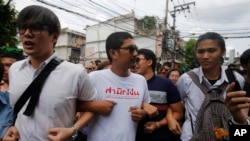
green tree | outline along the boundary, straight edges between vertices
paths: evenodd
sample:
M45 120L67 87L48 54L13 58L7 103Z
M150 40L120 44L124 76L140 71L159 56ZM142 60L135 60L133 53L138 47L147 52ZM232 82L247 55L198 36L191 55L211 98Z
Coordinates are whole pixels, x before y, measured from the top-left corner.
M16 30L15 26L12 23L12 22L15 18L17 14L17 12L14 8L10 3L11 0L8 1L7 4L4 4L4 0L0 0L0 33L0 47L3 46L17 47L18 42L16 34L17 33Z
M147 29L155 29L156 25L156 20L154 16L145 16L143 19L144 27Z
M185 68L188 69L192 69L199 66L196 60L195 55L196 50L195 49L195 45L196 41L195 39L191 39L188 41L187 42L184 49L185 55Z

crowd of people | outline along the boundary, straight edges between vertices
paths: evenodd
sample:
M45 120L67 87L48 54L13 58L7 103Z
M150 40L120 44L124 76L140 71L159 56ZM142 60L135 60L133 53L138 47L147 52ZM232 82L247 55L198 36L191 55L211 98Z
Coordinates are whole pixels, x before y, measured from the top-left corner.
M19 14L15 22L23 48L28 57L26 58L15 55L11 57L9 52L1 50L0 55L0 78L1 82L0 93L0 141L42 141L46 140L55 141L64 141L68 140L77 141L159 141L167 140L174 141L201 141L228 140L229 135L228 131L232 125L250 125L249 113L250 103L250 49L246 50L240 57L240 61L244 74L233 71L235 82L231 83L226 72L227 66L222 66L223 58L226 52L225 41L220 34L210 31L199 36L195 46L195 56L200 66L187 72L181 72L180 69L173 67L168 61L159 66L154 52L148 49L138 49L133 37L129 32L113 32L106 38L106 51L108 60L103 61L99 60L93 61L91 65L83 67L60 59L54 49L60 34L61 27L58 17L50 10L42 6L32 5L24 8ZM235 90L236 81L239 83L240 88ZM224 132L218 134L217 128Z

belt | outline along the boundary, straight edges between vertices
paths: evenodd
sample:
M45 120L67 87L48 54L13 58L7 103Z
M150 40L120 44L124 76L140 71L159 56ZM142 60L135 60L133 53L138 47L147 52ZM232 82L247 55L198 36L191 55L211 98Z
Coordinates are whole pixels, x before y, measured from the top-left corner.
M168 109L168 105L160 105L154 104L153 107L154 105L157 109L162 111L163 110L167 110Z

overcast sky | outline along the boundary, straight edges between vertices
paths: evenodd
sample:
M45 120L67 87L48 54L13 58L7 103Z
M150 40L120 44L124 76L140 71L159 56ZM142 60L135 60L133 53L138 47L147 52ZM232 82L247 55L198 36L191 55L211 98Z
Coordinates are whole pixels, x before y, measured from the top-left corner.
M173 19L170 15L170 12L174 10L174 7L178 8L182 5L188 3L193 3L189 5L189 10L184 10L176 13L176 24L177 28L180 32L182 37L189 37L183 39L187 40L192 37L196 37L202 33L209 31L214 31L219 33L226 37L233 37L225 40L228 50L234 48L239 55L245 50L250 47L250 38L243 38L246 36L250 36L250 0L169 0L168 11L168 23L171 27L173 24ZM67 27L74 30L85 33L84 29L87 25L91 25L97 23L97 21L102 21L114 17L129 13L134 10L137 17L141 18L146 15L151 16L157 16L163 20L165 16L166 4L166 0L90 0L38 0L13 0L13 4L15 5L17 10L20 10L26 6L34 4L37 4L45 6L53 10L58 15L63 27ZM43 1L54 6L49 6L38 1ZM54 7L60 7L66 10L61 10ZM75 14L66 11L73 11ZM195 33L195 35L191 34Z

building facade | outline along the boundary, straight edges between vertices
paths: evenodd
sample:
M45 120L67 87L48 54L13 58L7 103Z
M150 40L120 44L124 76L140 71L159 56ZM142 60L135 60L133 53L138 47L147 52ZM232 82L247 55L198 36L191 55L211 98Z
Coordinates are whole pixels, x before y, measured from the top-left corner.
M61 31L61 35L60 35L57 43L55 47L55 51L56 51L59 57L65 60L75 63L79 63L80 61L80 55L81 57L83 53L84 55L86 39L86 35L82 33L72 30L71 30L67 28L63 28Z
M86 29L86 44L84 60L90 60L101 59L99 60L107 59L107 57L105 49L105 41L108 36L109 35L114 32L121 31L125 31L131 33L134 37L135 43L137 44L138 48L146 48L151 50L156 53L158 57L161 55L161 39L159 42L159 38L157 35L156 29L147 29L144 27L143 20L139 20L136 18L134 13L132 11L132 13L125 15L120 16L97 24L92 26L87 26Z

